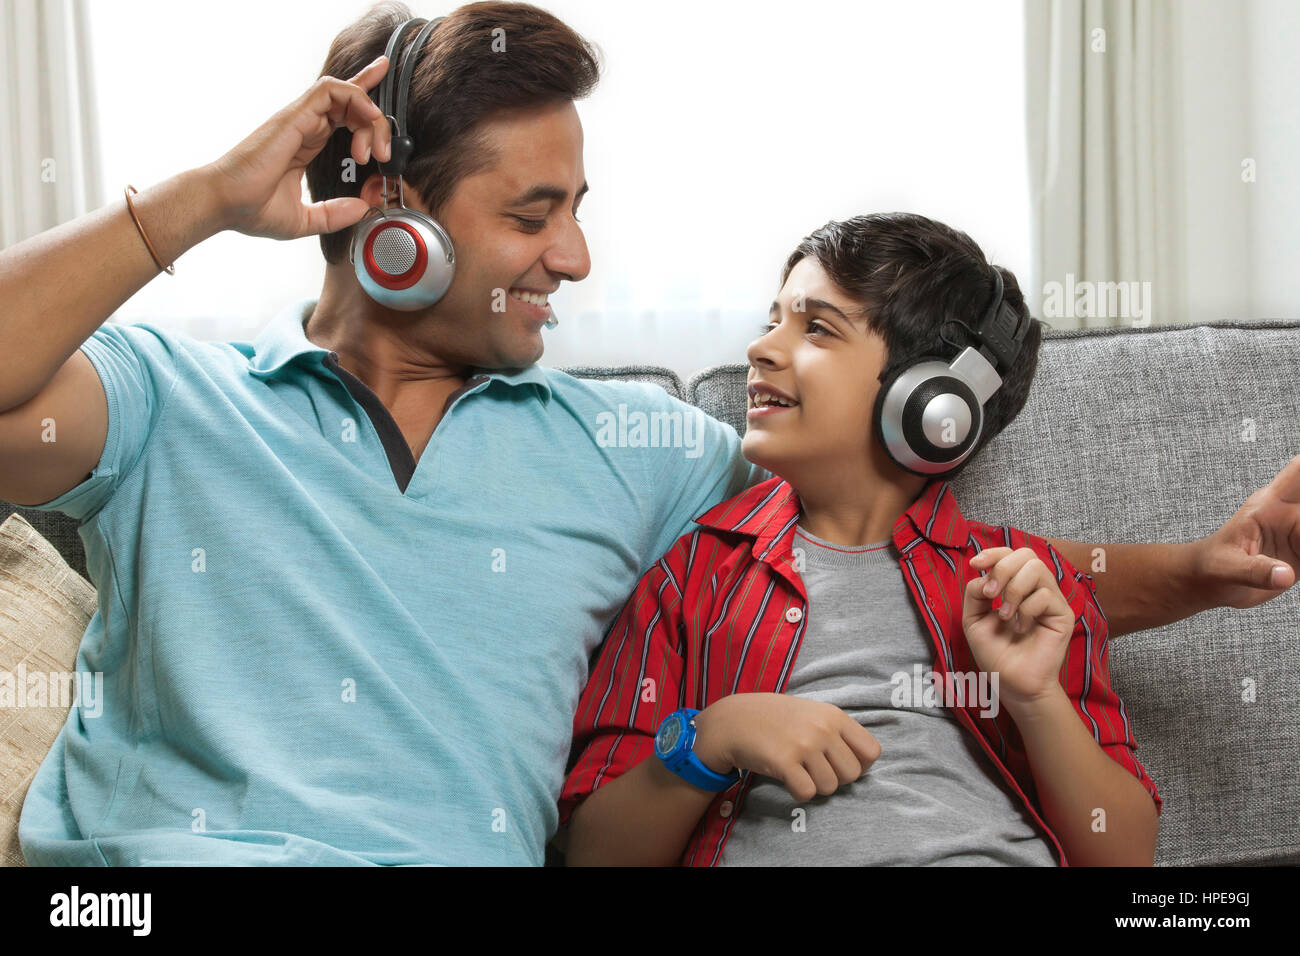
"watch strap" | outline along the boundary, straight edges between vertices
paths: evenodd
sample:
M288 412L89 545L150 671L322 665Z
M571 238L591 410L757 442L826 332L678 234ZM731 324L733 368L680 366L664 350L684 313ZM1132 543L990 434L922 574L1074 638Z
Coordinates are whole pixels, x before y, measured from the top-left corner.
M693 722L694 718L700 711L696 709L682 708L665 719L664 724L675 718L681 718L684 727L682 735L672 752L665 756L656 747L655 751L668 769L693 785L709 791L722 792L740 779L739 771L734 769L728 774L720 774L707 767L693 751L697 731Z

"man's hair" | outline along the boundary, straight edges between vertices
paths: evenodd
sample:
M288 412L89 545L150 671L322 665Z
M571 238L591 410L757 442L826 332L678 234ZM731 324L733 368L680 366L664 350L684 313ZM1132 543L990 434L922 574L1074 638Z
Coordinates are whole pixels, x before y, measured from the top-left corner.
M585 97L599 81L599 51L552 14L526 3L480 2L458 7L436 26L422 47L411 84L408 107L408 126L415 148L403 178L418 191L435 218L462 178L489 167L494 158L479 129L482 122L502 110L538 108ZM403 2L380 2L335 37L319 75L349 79L384 52L393 30L413 15ZM307 184L313 201L358 195L367 179L380 171L374 159L356 170L355 182L343 180L344 162L350 155L353 132L342 126L334 131L325 147L306 167ZM332 264L345 261L354 229L350 228L319 236L325 259ZM409 29L401 49L408 48L419 30ZM395 80L400 57L396 53L388 69Z
M991 439L1009 425L1025 404L1037 365L1042 336L1041 323L1031 319L1015 275L1005 268L991 266L977 244L965 233L917 214L890 213L860 216L841 222L831 221L804 238L785 263L780 280L783 286L795 264L808 256L816 260L838 288L864 308L869 329L883 338L888 355L879 378L882 384L890 373L922 356L938 356L949 362L966 346L976 344L973 336L948 320L958 319L974 329L985 313L994 291L993 267L1002 275L1005 301L1020 320L1031 324L1014 363L1002 376L1003 383L986 404L984 431L966 461L942 476L949 479L964 469Z

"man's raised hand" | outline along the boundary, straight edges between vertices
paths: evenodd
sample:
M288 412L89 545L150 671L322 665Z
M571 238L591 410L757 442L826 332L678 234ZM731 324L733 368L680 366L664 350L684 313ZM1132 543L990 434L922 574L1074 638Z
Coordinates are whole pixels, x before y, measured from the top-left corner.
M372 155L385 162L391 155L391 131L387 120L368 94L388 71L388 60L382 55L348 80L325 76L318 79L310 88L208 167L222 198L226 227L249 235L285 239L334 232L358 222L369 208L365 201L356 197L341 197L308 204L302 200L302 177L308 163L322 151L336 128L345 127L354 132L350 155L360 168Z
M1250 495L1234 515L1217 531L1195 543L1196 555L1196 595L1206 607L1226 606L1241 609L1257 606L1281 594L1295 583L1300 566L1300 456L1294 456L1267 485Z

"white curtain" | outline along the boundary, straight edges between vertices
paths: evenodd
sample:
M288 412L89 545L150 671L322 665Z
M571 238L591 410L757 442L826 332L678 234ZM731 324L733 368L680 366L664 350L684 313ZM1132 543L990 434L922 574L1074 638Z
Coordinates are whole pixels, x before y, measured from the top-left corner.
M104 205L98 161L98 145L85 0L0 0L0 53L3 57L3 84L0 88L0 203L0 249ZM141 103L147 102L147 91L142 91Z
M1031 184L1035 282L1031 310L1057 328L1124 326L1187 321L1185 260L1182 237L1187 224L1181 129L1184 100L1179 18L1187 15L1176 0L1026 0L1027 133Z

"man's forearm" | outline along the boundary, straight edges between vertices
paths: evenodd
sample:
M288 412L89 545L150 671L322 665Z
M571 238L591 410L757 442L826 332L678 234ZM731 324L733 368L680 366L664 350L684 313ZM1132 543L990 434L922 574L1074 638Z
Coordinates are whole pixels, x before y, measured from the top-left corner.
M1168 544L1132 544L1126 543L1094 544L1046 538L1076 569L1092 575L1099 602L1107 619L1110 637L1165 625L1212 607L1197 590L1194 543Z
M1153 861L1159 820L1152 797L1132 775L1105 754L1080 721L1064 690L1032 708L1010 711L1024 740L1042 811L1061 842L1070 865L1149 866ZM1105 829L1095 829L1100 821Z
M122 197L104 207L20 242L0 253L0 355L5 355L5 373L0 382L0 412L21 405L44 387L73 352L128 299L160 272L135 226ZM213 174L204 168L187 171L132 195L132 202L151 242L165 264L223 228L221 201Z

